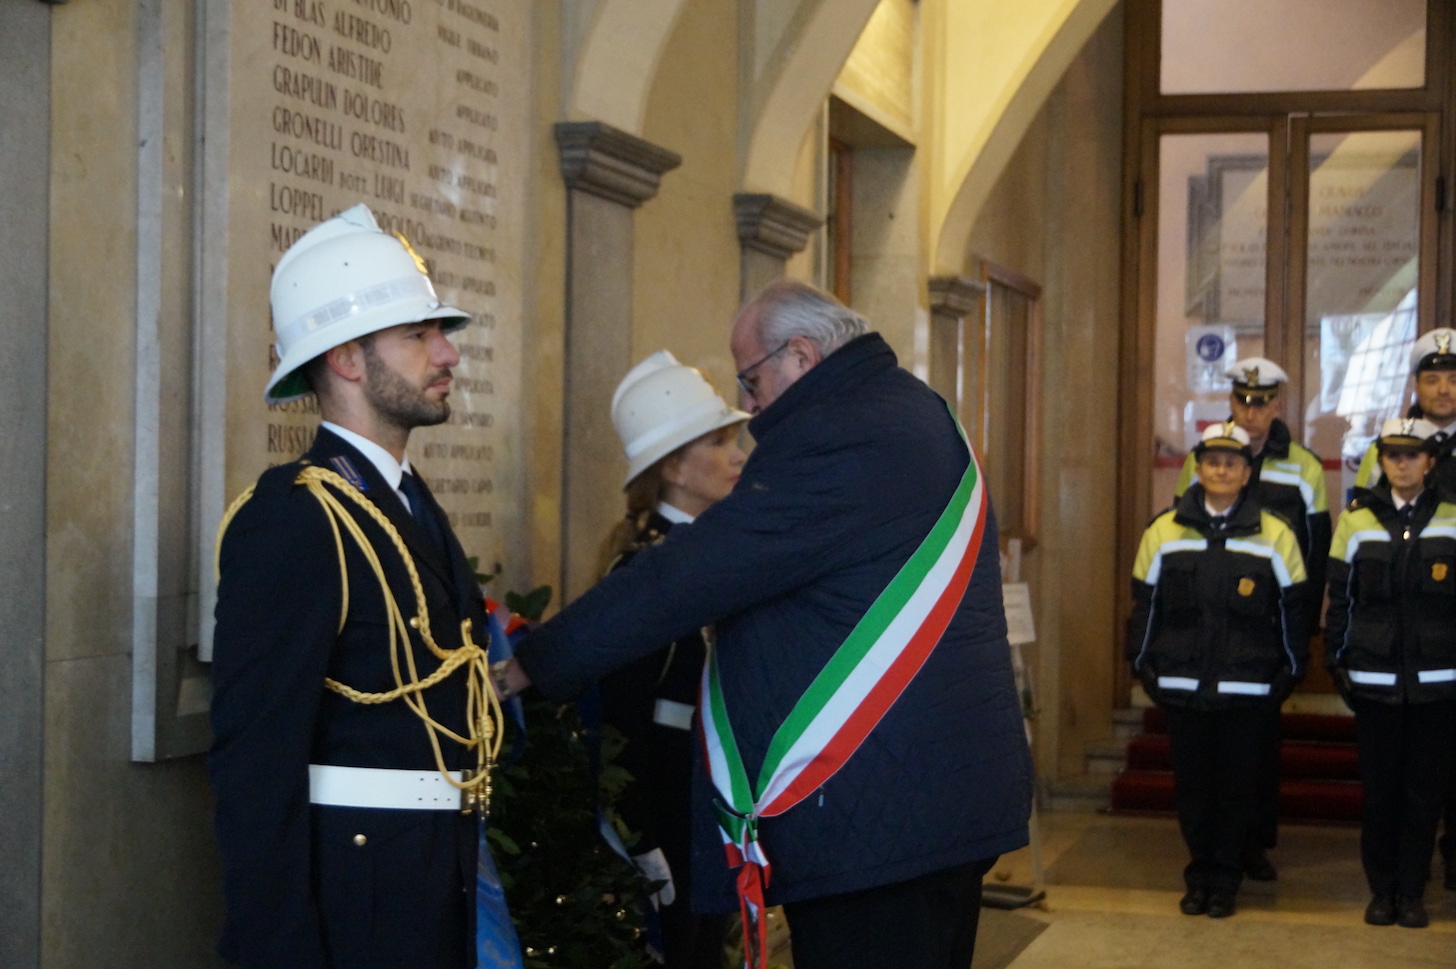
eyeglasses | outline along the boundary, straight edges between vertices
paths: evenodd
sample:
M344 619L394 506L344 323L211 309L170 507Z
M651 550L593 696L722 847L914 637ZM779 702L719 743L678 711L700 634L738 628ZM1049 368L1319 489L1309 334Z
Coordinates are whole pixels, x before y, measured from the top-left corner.
M739 387L746 396L752 397L756 396L756 389L758 378L751 376L755 370L787 348L791 341L785 341L784 343L757 361L736 374L736 380Z

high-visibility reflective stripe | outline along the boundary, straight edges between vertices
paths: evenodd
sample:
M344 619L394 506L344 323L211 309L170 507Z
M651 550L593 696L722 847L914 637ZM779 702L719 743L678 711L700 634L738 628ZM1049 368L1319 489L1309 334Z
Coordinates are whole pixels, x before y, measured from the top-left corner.
M1431 683L1456 682L1456 669L1438 669L1434 670L1423 670L1418 672L1418 679L1420 683Z
M1307 512L1315 510L1314 487L1298 473L1281 470L1274 470L1265 465L1260 472L1260 480L1273 482L1298 488L1304 503Z
M1456 539L1456 525L1448 524L1437 524L1434 520L1421 531L1421 538L1436 537L1444 537Z
M1281 587L1288 587L1293 583L1287 565L1272 545L1245 539L1228 539L1225 543L1225 547L1230 551L1238 552L1268 559L1276 575L1276 579Z
M1196 691L1200 682L1194 678L1165 676L1159 676L1157 682L1159 687L1165 689Z
M1238 681L1218 681L1217 686L1217 692L1221 694L1232 694L1258 696L1268 695L1271 691L1271 684L1265 683Z
M1147 575L1144 580L1148 585L1156 586L1160 573L1162 560L1164 555L1173 552L1206 550L1208 546L1207 540L1202 538L1196 539L1178 539L1163 543L1154 556Z
M1351 682L1359 684L1377 686L1394 686L1398 682L1396 673L1375 672L1356 670L1350 670L1349 675Z
M1360 545L1366 542L1390 542L1389 533L1383 529L1367 529L1355 532L1348 538L1345 552L1344 561L1351 564Z

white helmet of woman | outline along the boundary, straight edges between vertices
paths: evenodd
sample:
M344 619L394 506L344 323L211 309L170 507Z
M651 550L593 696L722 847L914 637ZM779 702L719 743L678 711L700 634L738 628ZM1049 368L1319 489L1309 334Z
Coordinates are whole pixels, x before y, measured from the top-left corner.
M698 370L681 364L669 351L663 350L651 355L634 367L617 386L612 403L612 421L629 463L625 486L653 464L679 447L717 429L749 420L750 415L727 404Z

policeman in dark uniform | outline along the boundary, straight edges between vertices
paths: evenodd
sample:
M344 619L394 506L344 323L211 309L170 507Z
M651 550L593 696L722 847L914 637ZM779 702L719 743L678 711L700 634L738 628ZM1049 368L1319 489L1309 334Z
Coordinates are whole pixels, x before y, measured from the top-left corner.
M1187 892L1179 904L1184 915L1232 916L1244 871L1242 856L1257 807L1260 763L1284 700L1303 673L1306 656L1306 573L1294 534L1282 518L1260 507L1250 494L1252 456L1246 431L1230 422L1208 426L1195 452L1200 476L1172 508L1156 517L1141 539L1133 575L1134 608L1128 622L1126 654L1148 693L1167 713L1180 828L1191 858L1184 871Z
M692 914L688 900L691 890L691 783L695 758L703 756L693 726L707 646L698 630L604 677L599 684L605 722L617 728L628 740L616 762L634 776L615 805L629 829L640 837L631 849L633 862L646 880L659 886L653 897L661 922L666 969L722 969L726 920L723 916ZM621 382L613 398L612 417L629 462L626 482L627 514L608 538L604 552L610 570L626 566L639 552L663 542L674 528L683 528L733 489L746 458L738 444L739 430L749 415L726 404L699 371L681 364L667 351L656 352L633 368Z
M1378 441L1382 478L1372 489L1359 489L1336 529L1330 561L1327 662L1356 718L1364 801L1360 855L1372 896L1364 917L1368 924L1422 928L1429 923L1423 900L1442 801L1455 759L1451 739L1456 732L1456 506L1431 483L1437 428L1425 419L1397 418L1386 421Z
M1251 496L1263 507L1281 516L1294 530L1306 566L1311 590L1323 590L1331 533L1331 527L1324 470L1320 457L1293 439L1287 425L1281 420L1283 386L1288 382L1287 373L1273 361L1262 357L1249 357L1236 362L1224 372L1232 381L1229 418L1249 436L1254 462L1250 485ZM1252 880L1271 881L1278 875L1266 852L1277 844L1281 733L1277 729L1270 735L1260 767L1259 801L1244 859L1245 873ZM1180 497L1197 476L1195 456L1189 454L1175 492ZM1318 592L1308 597L1308 629L1317 629L1321 599Z
M272 304L281 362L266 391L270 403L316 393L325 423L302 461L272 469L230 511L220 535L210 773L217 800L215 823L223 864L227 919L219 953L251 969L375 967L459 969L476 966L473 928L477 820L461 810L485 793L491 730L483 644L483 603L471 570L438 505L403 453L411 428L446 421L451 368L460 359L444 334L467 323L465 313L441 303L409 243L381 232L362 204L313 228L286 252L273 275Z
M1456 446L1456 329L1438 328L1427 332L1414 342L1410 355L1410 369L1414 376L1415 401L1407 411L1406 417L1425 419L1437 428L1431 440L1435 459L1435 482L1446 495L1456 495L1456 462L1451 459ZM1444 885L1447 890L1456 890L1456 798L1456 775L1452 775L1451 790L1443 812L1443 832L1439 844L1445 867ZM1382 478L1377 443L1373 441L1365 453L1354 481L1357 489L1372 489Z

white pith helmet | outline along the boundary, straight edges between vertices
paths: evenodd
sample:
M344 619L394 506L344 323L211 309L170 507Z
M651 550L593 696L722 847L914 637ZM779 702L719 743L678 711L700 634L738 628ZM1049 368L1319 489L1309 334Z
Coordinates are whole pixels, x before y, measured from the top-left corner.
M727 404L698 370L679 363L669 351L663 350L651 355L634 367L617 386L612 403L612 421L630 463L624 487L656 462L681 446L717 429L749 420L749 415Z
M319 355L350 340L399 324L439 319L447 332L468 324L470 316L438 299L422 260L403 238L381 231L370 209L361 203L311 228L286 251L273 273L270 297L280 362L265 390L265 401L279 404L311 392L299 368Z

